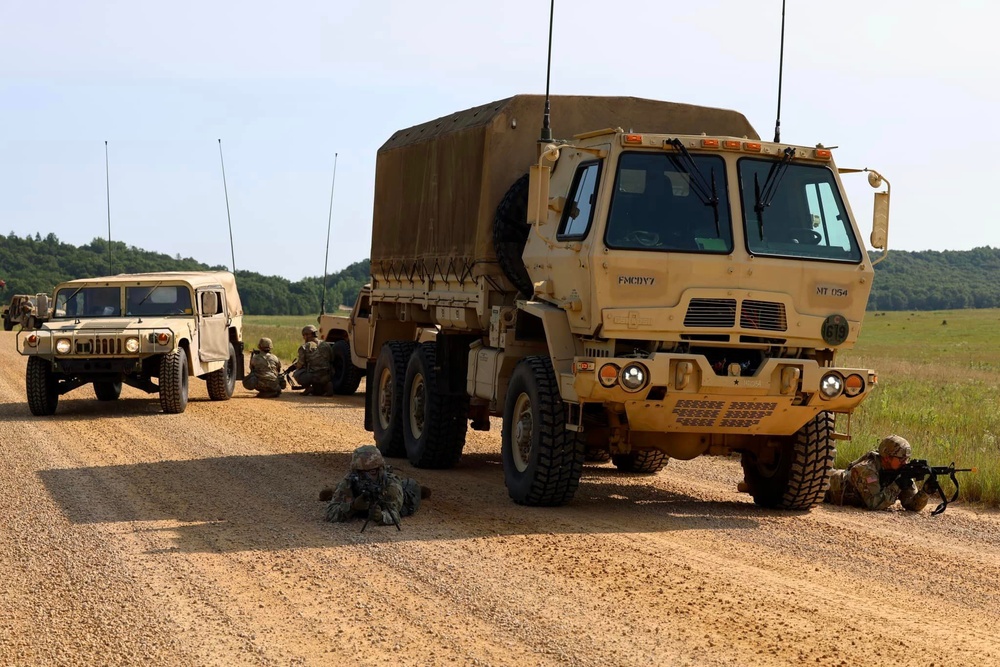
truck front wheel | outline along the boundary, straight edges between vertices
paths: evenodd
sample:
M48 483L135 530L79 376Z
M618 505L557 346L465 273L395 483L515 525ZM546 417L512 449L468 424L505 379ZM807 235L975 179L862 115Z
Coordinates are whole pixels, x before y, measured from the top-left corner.
M401 457L406 455L403 430L403 405L404 382L408 360L417 343L404 341L391 341L384 343L375 365L373 375L374 381L370 393L373 432L376 445L384 456Z
M349 342L345 340L339 340L332 344L332 361L331 376L334 392L341 395L353 395L357 390L363 374L362 370L354 366Z
M566 429L565 405L560 396L551 360L542 356L530 356L519 362L512 375L506 397L502 431L502 458L506 485L510 496L516 503L533 506L554 506L563 504L571 500L580 483L585 455L585 444L579 433Z
M51 364L40 357L30 356L27 361L26 376L26 393L30 412L36 416L49 416L55 413L59 398L58 385L58 378L53 374Z
M835 447L832 437L834 430L834 418L830 413L821 412L793 435L783 439L772 461L761 461L755 453L745 451L742 455L742 465L748 490L756 504L765 507L805 511L821 501L828 486L828 477L834 461Z
M404 443L408 459L417 468L449 468L455 465L461 456L468 427L468 398L464 396L457 397L440 392L436 368L437 342L427 342L417 346L408 362L404 384Z
M232 396L235 388L237 359L234 346L230 342L228 350L229 356L224 367L210 373L205 377L209 396L211 400L216 401L229 400Z
M161 357L159 376L159 397L164 413L173 414L184 413L188 400L188 387L189 381L188 372L187 355L184 348L178 348Z

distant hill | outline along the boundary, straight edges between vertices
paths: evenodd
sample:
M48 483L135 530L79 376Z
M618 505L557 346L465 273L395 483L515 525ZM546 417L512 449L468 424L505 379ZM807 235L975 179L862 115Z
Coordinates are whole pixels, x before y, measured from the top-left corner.
M21 238L12 233L0 239L0 279L6 280L6 288L0 290L0 300L7 301L12 294L50 292L57 283L71 279L108 275L107 241L96 237L90 244L79 247L61 242L52 232L43 238L39 233L33 237ZM245 312L251 315L314 315L319 313L322 294L322 277L312 277L293 282L278 276L265 276L254 272L237 271L238 285ZM140 249L117 242L112 244L114 273L201 270L228 270L226 266L210 266L189 258L173 257ZM353 304L361 287L369 278L369 260L364 259L327 278L326 312L335 311L339 304Z
M868 310L934 310L1000 307L1000 249L986 246L966 251L891 251L883 262L877 264L873 287L868 306Z

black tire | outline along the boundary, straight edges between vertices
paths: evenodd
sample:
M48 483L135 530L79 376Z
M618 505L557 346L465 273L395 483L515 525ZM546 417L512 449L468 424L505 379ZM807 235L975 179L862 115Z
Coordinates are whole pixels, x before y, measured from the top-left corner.
M34 356L29 356L26 369L26 393L30 412L36 416L49 416L55 413L59 398L58 385L58 378L53 374L51 364L44 359Z
M373 385L370 390L373 433L376 445L382 454L389 457L406 457L403 429L403 399L406 370L410 355L416 346L416 342L402 341L387 341L382 347L374 368Z
M605 448L588 447L585 452L585 461L592 463L605 463L613 459L609 449Z
M120 380L94 381L93 386L96 398L100 401L116 401L120 396L122 388L122 381Z
M436 364L437 342L427 342L416 346L410 357L405 374L403 401L403 421L404 443L408 460L414 467L440 469L453 467L460 459L468 427L468 398L444 394L439 391Z
M525 267L522 257L524 248L531 228L527 223L529 178L525 174L511 186L498 206L494 217L493 232L494 249L500 266L504 273L523 295L530 297L533 293L533 284Z
M188 402L188 388L189 382L187 356L186 352L182 347L161 356L159 376L159 396L163 412L169 414L176 414L183 413Z
M210 399L214 401L220 401L229 400L232 396L235 388L237 365L236 353L234 347L231 342L228 349L229 356L224 367L210 373L205 376L205 380L207 384L207 388Z
M332 344L332 354L331 375L334 394L349 395L356 393L362 379L363 371L354 366L351 353L350 344L347 340L338 340Z
M613 463L619 471L627 473L656 474L668 463L669 458L664 452L657 450L638 450L623 454L614 454L611 458Z
M558 506L570 501L578 488L585 456L585 445L580 433L565 429L565 405L560 396L556 378L549 356L530 356L520 361L511 377L506 396L502 430L502 457L506 487L511 498L518 504L533 506Z
M3 327L4 331L12 331L14 327L14 321L10 320L5 317L3 320Z
M835 444L831 437L834 431L834 418L830 413L822 412L804 426L794 435L784 439L774 461L769 464L761 463L753 453L743 452L742 465L748 490L756 504L764 507L794 510L806 510L821 502L829 483L828 479L835 455Z

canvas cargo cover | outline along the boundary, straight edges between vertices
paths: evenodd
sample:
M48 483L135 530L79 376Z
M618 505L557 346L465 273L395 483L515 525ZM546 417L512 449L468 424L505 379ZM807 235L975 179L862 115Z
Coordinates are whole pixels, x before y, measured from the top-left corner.
M508 189L536 161L544 104L542 95L517 95L396 132L380 149L377 157L371 255L373 274L417 276L445 273L462 277L500 274L492 244L493 214ZM556 139L571 139L575 134L616 127L637 132L676 134L706 134L760 139L743 114L734 111L631 97L555 96L551 98L551 126Z
M152 285L158 282L171 283L185 283L195 289L203 287L221 286L225 289L228 314L230 318L244 315L234 275L227 271L207 271L205 272L160 272L129 274L120 274L112 276L78 279L65 282L58 285L56 289L68 286L74 286L104 284L109 286L114 285L135 285L139 284Z

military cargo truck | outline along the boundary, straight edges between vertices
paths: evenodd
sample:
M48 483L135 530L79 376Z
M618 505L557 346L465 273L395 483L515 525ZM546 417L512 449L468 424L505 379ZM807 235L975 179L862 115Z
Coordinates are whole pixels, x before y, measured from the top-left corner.
M459 461L470 419L474 428L489 428L489 416L502 417L501 449L506 486L515 503L558 506L574 497L587 453L609 454L620 471L656 472L671 458L740 454L748 493L762 506L804 510L822 499L838 438L849 438L849 417L838 431L835 415L850 415L877 384L875 370L838 366L837 354L857 341L874 272L829 148L762 141L743 115L735 111L625 97L552 97L551 116L560 141L537 141L544 97L518 95L396 132L377 155L371 261L372 275L366 422L383 454L408 457L415 467L448 467ZM877 193L872 245L886 247L888 191ZM416 327L441 327L435 342L414 343ZM879 188L883 178L871 171L868 181Z
M51 305L45 295L40 295L37 310L41 322L36 330L18 333L18 351L27 356L26 391L29 410L36 416L53 415L61 395L90 383L98 401L118 400L123 383L158 395L164 413L181 413L187 408L189 376L205 379L211 400L227 400L232 396L236 380L243 377L242 307L234 276L228 272L162 272L81 279L61 283L54 289Z

